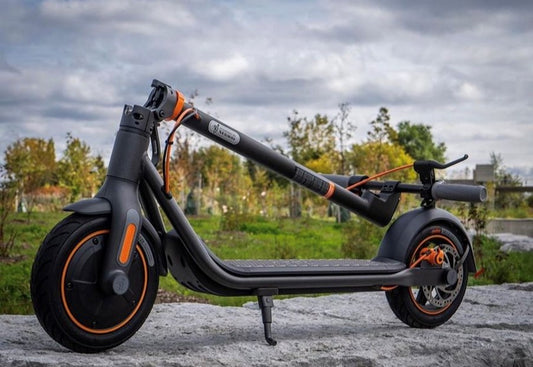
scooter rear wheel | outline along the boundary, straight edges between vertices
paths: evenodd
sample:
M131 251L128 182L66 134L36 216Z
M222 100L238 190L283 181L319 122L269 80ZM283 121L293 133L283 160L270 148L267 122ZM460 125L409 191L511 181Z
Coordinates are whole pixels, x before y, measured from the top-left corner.
M128 275L130 283L128 291L123 295L105 294L100 287L99 281L110 224L109 217L100 216L85 216L74 214L57 224L44 240L36 256L31 275L31 295L36 316L47 333L55 340L72 351L88 353L97 352L119 345L131 337L141 326L151 310L157 292L159 280L148 235L142 230L136 245Z
M422 229L409 246L404 259L408 266L412 264L421 256L421 252L428 248L440 248L444 253L444 261L441 266L445 268L457 268L457 283L448 286L399 287L386 292L386 298L394 314L407 325L418 328L431 328L441 325L450 319L456 311L461 303L466 289L468 278L468 272L464 264L457 267L457 263L462 256L467 245L461 243L457 237L450 229L443 226L429 226Z

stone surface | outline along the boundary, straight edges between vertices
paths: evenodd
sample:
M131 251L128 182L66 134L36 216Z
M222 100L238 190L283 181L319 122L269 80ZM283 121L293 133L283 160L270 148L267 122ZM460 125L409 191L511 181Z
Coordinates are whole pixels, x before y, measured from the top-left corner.
M428 330L412 329L397 320L390 310L383 293L360 293L307 298L302 297L284 300L275 300L273 331L278 343L275 347L267 346L263 338L258 304L250 303L240 307L222 307L204 304L180 303L156 305L143 327L127 342L109 351L94 355L79 354L68 351L49 338L34 316L0 315L0 366L256 366L518 366L533 366L533 283L495 286L469 287L462 305L449 322L435 329Z
M504 252L528 252L533 251L533 238L528 236L522 235L518 235L510 233L500 233L491 235L491 236L495 238L502 243L500 250Z

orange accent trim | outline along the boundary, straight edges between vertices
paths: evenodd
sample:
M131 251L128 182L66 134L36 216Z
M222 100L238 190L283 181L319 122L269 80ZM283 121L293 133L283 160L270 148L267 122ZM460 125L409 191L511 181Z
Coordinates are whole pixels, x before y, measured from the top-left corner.
M70 320L78 327L84 331L94 334L105 334L113 332L119 329L129 322L138 311L144 299L147 287L148 277L148 273L146 259L139 245L135 247L138 252L143 265L144 279L143 290L140 298L136 306L130 315L120 323L112 327L105 329L95 329L87 327L80 323L71 312L66 301L65 290L65 280L68 267L74 255L81 246L90 239L99 235L109 233L109 230L100 230L85 237L77 244L67 259L63 268L61 279L61 298L63 306Z
M135 224L131 223L127 226L127 227L124 239L119 256L119 262L123 265L124 265L128 262L130 255L131 248L132 248L135 237L136 228Z
M331 182L329 182L329 188L325 195L323 196L327 199L328 199L334 194L335 190L335 184Z
M382 172L369 177L352 185L351 185L346 188L347 190L351 190L358 187L363 185L368 182L388 174L393 173L397 171L413 167L413 163L401 166L388 170Z
M444 253L439 247L438 249L432 248L425 248L420 251L420 255L422 255L409 267L412 268L422 261L426 261L430 263L430 265L441 265L444 261Z
M381 289L383 291L390 291L395 289L399 286L396 285L394 286L382 286Z
M415 255L418 251L421 246L428 241L434 238L438 238L443 239L455 249L457 249L453 242L449 238L442 235L431 235L421 241L416 249L413 253L414 254L411 260L411 264L412 263L410 267L414 267L419 261L414 258ZM417 309L424 313L428 315L437 315L443 312L453 304L451 303L444 307L436 311L430 311L421 307L416 300L412 291L408 293Z
M175 106L172 115L168 118L164 120L168 121L173 120L177 118L181 112L183 108L185 100L183 95L181 92L177 91L176 90L177 96L176 104Z

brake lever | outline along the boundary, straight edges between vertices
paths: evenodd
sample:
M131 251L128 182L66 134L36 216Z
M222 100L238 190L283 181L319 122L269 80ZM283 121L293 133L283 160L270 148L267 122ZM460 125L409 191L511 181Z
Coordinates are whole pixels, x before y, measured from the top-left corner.
M445 169L457 164L464 161L468 159L469 156L466 153L464 156L453 161L443 164L438 163L438 166L437 166L433 168L440 169Z
M151 161L154 166L157 167L160 161L161 157L161 149L158 131L157 127L154 127L154 129L150 137L151 138L152 154Z
M412 168L416 171L419 176L421 182L424 186L424 190L421 194L424 200L425 205L431 205L433 202L430 191L431 187L435 182L435 169L445 169L468 159L468 155L466 153L464 156L453 161L444 164L437 162L433 160L423 160L415 161Z
M468 159L468 155L466 153L464 156L453 161L444 164L433 160L423 160L415 161L414 164L414 169L418 172L417 168L418 169L445 169L457 164Z

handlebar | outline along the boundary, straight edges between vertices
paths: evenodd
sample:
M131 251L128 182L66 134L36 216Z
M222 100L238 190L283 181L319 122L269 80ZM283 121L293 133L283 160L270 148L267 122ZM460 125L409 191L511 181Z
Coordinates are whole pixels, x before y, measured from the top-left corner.
M486 200L487 196L487 191L485 187L479 185L451 184L441 181L435 182L430 189L426 185L395 182L369 181L359 188L370 190L391 191L403 193L420 194L427 192L431 199L435 201L443 199L445 200L471 202L482 202ZM346 187L356 182L363 180L367 176L350 176L332 175L324 174L323 176L332 181L344 187Z
M441 200L446 200L468 202L484 202L487 197L487 189L483 186L477 185L455 184L450 184L443 181L438 181L432 185L430 191L431 197L434 201ZM407 193L415 193L422 194L426 189L424 185L398 183L396 186L396 191ZM363 188L379 190L383 189L385 183L381 182L370 182L362 186Z
M442 182L437 182L432 186L431 190L431 194L434 200L444 199L448 200L470 202L482 202L486 200L487 196L487 192L486 188L482 186L478 186L461 184L449 184Z

